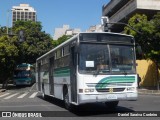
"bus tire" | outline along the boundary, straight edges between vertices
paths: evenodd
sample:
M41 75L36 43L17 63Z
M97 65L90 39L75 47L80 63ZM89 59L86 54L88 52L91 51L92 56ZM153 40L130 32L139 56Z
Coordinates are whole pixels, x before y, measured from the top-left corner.
M46 97L44 87L44 83L42 83L42 98L45 99L46 99Z
M46 96L44 92L42 93L42 97L45 101L46 97Z
M115 110L118 105L119 101L112 101L110 102L105 102L106 107L110 110Z
M69 101L69 95L67 87L64 87L63 92L64 105L67 110L71 111L72 109L72 105Z

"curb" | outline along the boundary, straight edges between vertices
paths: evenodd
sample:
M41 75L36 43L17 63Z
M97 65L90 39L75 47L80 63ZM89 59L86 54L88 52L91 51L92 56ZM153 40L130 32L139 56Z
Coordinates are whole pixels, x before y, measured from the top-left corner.
M138 90L138 94L145 95L160 95L160 91L158 90Z

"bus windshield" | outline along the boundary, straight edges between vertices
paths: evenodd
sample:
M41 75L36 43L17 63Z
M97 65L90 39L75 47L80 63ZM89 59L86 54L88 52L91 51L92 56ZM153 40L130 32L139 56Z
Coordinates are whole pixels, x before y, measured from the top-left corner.
M25 77L29 77L30 71L26 70L18 70L14 71L14 77L16 78Z
M110 54L111 56L112 72L127 72L132 73L134 72L135 74L135 69L134 65L135 67L134 58L135 60L134 55L134 50L133 46L122 46L114 45L110 45Z
M102 44L98 44L84 43L86 44L81 44L80 47L81 50L79 58L79 72L82 74L107 74L114 73L135 73L134 52L134 48L133 46L119 45L112 45Z

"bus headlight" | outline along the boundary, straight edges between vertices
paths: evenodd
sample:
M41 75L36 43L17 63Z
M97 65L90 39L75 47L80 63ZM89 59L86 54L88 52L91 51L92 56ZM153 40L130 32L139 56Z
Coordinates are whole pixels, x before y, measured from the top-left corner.
M79 93L84 93L82 92L87 93L94 92L94 89L79 89Z
M135 91L135 87L129 87L128 89L127 87L127 91Z
M85 93L94 92L94 89L85 89L85 91L84 89Z

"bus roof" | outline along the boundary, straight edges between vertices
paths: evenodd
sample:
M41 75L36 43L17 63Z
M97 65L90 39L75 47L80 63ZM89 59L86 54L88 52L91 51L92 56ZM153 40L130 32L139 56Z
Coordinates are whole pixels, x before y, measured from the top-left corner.
M133 37L133 36L125 34L118 33L110 32L81 32L76 35L72 37L66 41L54 48L40 57L36 59L38 60L37 61L41 59L52 52L58 49L64 45L70 42L76 38L81 34L106 34L119 35L131 37Z
M23 64L18 64L17 67L21 67L28 66L33 66L31 64L27 63L21 63Z
M81 32L78 34L94 34L92 33L99 34L106 34L119 35L131 37L134 37L131 35L129 35L121 33L108 32Z

